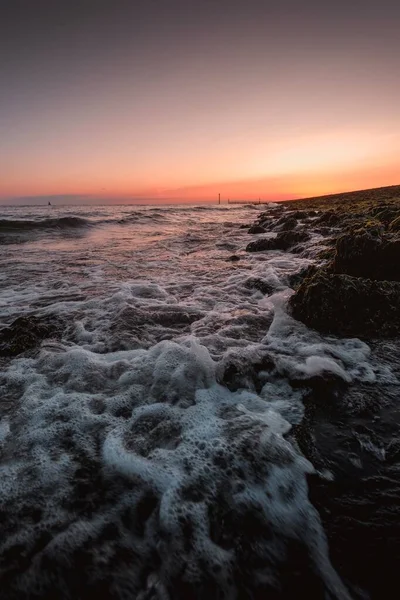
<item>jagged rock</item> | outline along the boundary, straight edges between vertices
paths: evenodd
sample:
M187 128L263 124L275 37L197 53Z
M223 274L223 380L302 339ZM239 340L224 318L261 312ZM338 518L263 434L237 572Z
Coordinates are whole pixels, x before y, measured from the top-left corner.
M297 226L297 219L291 215L287 215L280 218L277 222L274 228L274 229L278 229L281 231L289 231L293 229Z
M387 226L398 216L399 212L397 207L384 206L384 207L380 206L371 211L371 214L382 223Z
M280 249L286 250L300 243L304 243L310 239L310 234L303 230L297 231L290 231L279 234L276 239L277 244Z
M317 271L317 267L314 265L310 265L303 268L299 271L293 274L288 277L288 283L291 288L297 289L305 279L314 275Z
M0 356L15 356L32 349L39 345L45 338L60 338L64 324L59 318L51 316L44 317L28 316L17 318L11 325L0 330Z
M389 231L397 232L400 231L400 216L399 216L393 220L389 225L388 227Z
M326 211L313 222L316 224L318 224L330 226L335 226L341 222L342 218L342 217L337 213L330 211Z
M246 248L246 251L251 252L257 252L267 250L288 250L298 244L309 240L310 236L307 232L301 231L289 231L280 233L276 238L262 238L249 243Z
M384 280L400 280L400 238L395 236L382 236L378 233L367 230L357 234L346 234L337 239L336 252L334 259L333 267L335 272L373 279Z
M346 336L366 337L371 336L381 337L398 335L400 331L400 283L388 281L374 281L363 278L358 278L343 274L333 274L321 269L311 276L305 279L295 294L290 298L289 305L294 317L309 326L323 332Z
M263 227L259 225L255 224L250 227L248 231L249 234L255 234L266 233L266 229Z

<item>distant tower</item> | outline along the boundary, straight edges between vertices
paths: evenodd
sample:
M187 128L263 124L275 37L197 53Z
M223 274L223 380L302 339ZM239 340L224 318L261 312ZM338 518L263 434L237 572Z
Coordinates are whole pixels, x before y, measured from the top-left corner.
M220 204L221 203L220 198L220 192L219 195L219 199L218 203Z

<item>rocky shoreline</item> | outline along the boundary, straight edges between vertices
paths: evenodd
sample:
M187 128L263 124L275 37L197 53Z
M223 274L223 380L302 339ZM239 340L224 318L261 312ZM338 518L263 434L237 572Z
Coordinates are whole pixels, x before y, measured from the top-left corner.
M301 272L290 282L295 292L288 304L293 316L308 326L321 332L342 336L356 336L362 339L374 337L385 338L399 335L400 329L400 186L391 187L320 198L281 203L267 212L260 214L257 220L249 229L249 233L276 233L275 237L260 237L247 245L246 250L250 252L269 250L280 250L297 253L317 259L317 263ZM304 245L310 238L310 231L319 235L322 249L308 248Z
M353 598L362 600L393 597L400 555L399 507L400 488L398 428L400 424L399 393L400 364L399 359L400 347L400 186L339 195L282 203L261 214L249 230L250 234L259 233L261 237L247 245L247 252L278 249L312 259L314 263L290 277L289 285L294 291L288 302L289 311L295 319L322 333L342 338L357 337L367 342L372 355L388 365L397 380L385 383L353 383L349 385L339 380L321 377L307 381L308 391L304 399L305 416L300 426L294 428L293 435L298 446L319 472L330 471L332 480L314 476L309 478L310 499L318 511L328 538L331 558L341 577L349 584ZM317 242L303 245L302 236L306 239L317 238Z

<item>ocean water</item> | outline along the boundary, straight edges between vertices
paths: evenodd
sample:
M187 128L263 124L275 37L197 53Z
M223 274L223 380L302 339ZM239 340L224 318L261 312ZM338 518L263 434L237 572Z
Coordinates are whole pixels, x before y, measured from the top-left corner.
M392 359L397 347L322 336L291 318L285 307L292 292L289 277L311 263L324 242L315 232L303 253L293 254L277 251L245 253L246 244L254 238L241 225L255 221L260 209L256 206L2 207L0 218L0 328L25 315L58 322L58 333L20 356L0 358L0 581L4 598L87 598L91 593L106 599L296 598L301 588L309 599L374 598L376 579L364 581L360 565L341 564L340 541L346 528L333 517L351 503L357 507L350 516L362 552L363 538L355 522L365 514L360 497L348 483L351 496L335 507L330 506L329 487L336 481L383 477L383 467L392 496L392 512L378 523L387 526L396 518L399 442L396 436L398 376ZM306 433L319 443L317 455L307 451L301 442L309 417L310 395L316 394L315 381L333 381L332 388L317 387L320 417ZM375 394L386 399L382 406L370 399ZM344 410L332 417L332 401ZM379 420L378 434L365 425Z

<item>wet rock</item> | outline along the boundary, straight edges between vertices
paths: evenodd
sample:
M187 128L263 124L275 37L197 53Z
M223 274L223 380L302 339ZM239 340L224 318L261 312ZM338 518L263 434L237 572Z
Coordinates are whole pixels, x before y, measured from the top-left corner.
M276 242L279 249L286 250L300 243L307 242L310 238L310 234L305 231L300 230L298 231L290 231L279 234L276 239Z
M400 331L400 283L388 281L374 281L367 279L354 277L347 275L330 273L325 270L321 270L304 280L295 294L290 298L289 305L292 313L295 318L302 321L308 326L323 332L345 336L370 337L387 337L398 335Z
M236 391L239 389L249 389L258 392L260 392L265 382L259 375L260 372L271 372L276 368L272 356L266 351L253 362L239 354L233 353L224 355L217 368L217 379L221 384L226 386L231 391Z
M17 318L11 325L0 330L0 356L16 356L28 350L30 350L40 345L43 340L49 338L60 338L65 325L62 320L56 317L50 316L45 317L27 316Z
M400 236L382 236L374 230L371 232L367 230L353 235L346 234L337 239L336 252L333 265L335 273L343 273L356 276L380 280L400 280Z
M250 277L245 283L245 287L249 289L253 289L257 290L266 295L272 294L276 291L276 287L271 284L271 283L264 280L260 278L254 277Z
M240 260L240 257L236 255L231 255L227 260L232 262L236 262Z
M308 211L304 210L298 210L293 213L292 214L291 216L297 219L303 219L317 216L317 211L311 210Z
M281 233L275 238L262 238L249 243L246 248L246 251L251 252L257 252L267 250L288 250L298 244L309 240L310 236L307 232L301 231L290 231Z
M391 222L388 227L389 231L398 232L400 231L400 216L399 216L392 221Z
M259 252L261 251L274 249L272 244L272 240L269 238L263 238L250 242L246 247L246 251L249 252Z
M400 558L400 524L398 503L393 501L398 495L398 457L391 456L387 450L384 461L375 450L381 447L391 448L397 435L398 386L388 387L356 382L344 388L329 387L320 394L313 391L305 403L305 417L300 425L292 429L303 454L313 463L317 471L324 472L327 468L333 475L332 479L320 478L313 475L309 478L310 499L320 513L328 538L331 557L341 576L368 591L368 598L381 598L383 580L392 587L398 579L398 566ZM356 594L354 598L366 597Z
M271 218L262 218L261 220L260 218L256 224L259 225L265 229L268 230L273 226L275 219Z
M378 220L386 226L387 226L397 217L399 212L397 207L393 207L388 206L384 207L381 206L371 211L371 214Z
M239 228L240 229L247 229L252 225L248 224L241 224Z
M342 218L339 214L332 211L326 211L313 222L316 224L318 224L330 226L335 226L339 224L342 219Z
M297 226L297 220L295 217L288 215L290 216L284 216L280 218L276 224L275 229L279 229L281 231L289 231L293 229Z
M293 289L297 289L305 279L314 275L317 271L317 267L314 265L310 265L303 268L295 273L291 274L288 278L288 285Z
M335 247L326 247L328 248L323 248L317 251L316 257L318 260L322 260L327 261L328 259L331 263L334 258L336 251ZM329 240L324 240L324 243L328 243L331 241Z
M266 229L260 225L254 224L256 225L251 226L248 231L249 234L255 234L266 233Z

